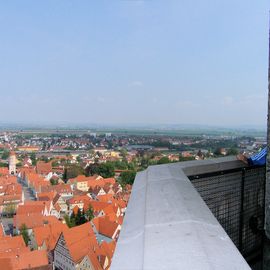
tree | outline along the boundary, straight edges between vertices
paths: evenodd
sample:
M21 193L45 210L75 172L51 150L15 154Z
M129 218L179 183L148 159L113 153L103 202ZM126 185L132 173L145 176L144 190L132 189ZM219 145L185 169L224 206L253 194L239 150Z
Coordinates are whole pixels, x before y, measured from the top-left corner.
M143 168L147 168L149 165L149 158L145 157L142 157L141 162L141 167Z
M84 210L81 210L79 209L76 215L74 210L70 216L66 215L64 217L66 223L69 228L83 224L87 222L87 220L85 216Z
M89 175L93 175L97 174L100 175L105 178L113 177L115 175L114 171L114 167L112 163L108 162L106 163L99 164L95 163L90 165L86 168L86 174Z
M112 164L108 163L103 163L101 164L100 165L98 170L98 174L105 178L113 177L115 175L114 170L114 168Z
M94 212L92 207L90 203L87 210L86 209L85 215L88 221L91 221L94 217Z
M10 152L6 150L5 149L2 155L2 159L4 160L8 159L9 155Z
M95 154L95 152L92 148L91 150L90 148L89 153L90 156L94 156Z
M136 170L136 163L133 161L129 163L127 163L127 166L128 170Z
M49 158L46 156L42 156L41 155L40 160L45 162L46 163L50 162L49 161Z
M28 234L28 229L26 225L24 224L22 224L20 228L20 236L21 234L23 238L26 245L27 247L28 245L28 241L29 243L30 238Z
M70 217L67 215L64 216L64 219L68 227L71 228L75 226L76 226L75 219L75 215L73 211Z
M85 223L87 222L87 218L86 220L84 210L81 210L79 209L76 216L75 221L76 219L76 225L80 225Z
M76 215L75 213L75 223L76 225L79 224L80 218L81 220L81 212L79 208Z
M8 167L8 164L6 163L0 162L0 167Z
M185 161L195 160L195 157L192 156L188 157L184 157L181 155L179 155L179 160L180 162Z
M64 168L63 177L63 179L66 183L68 179L67 178L67 168Z
M84 169L80 166L76 164L71 164L73 165L70 165L66 168L65 169L63 178L66 180L68 179L77 177L79 175L84 175L85 173Z
M108 149L113 149L113 143L110 141L107 142L108 146Z
M159 164L163 164L170 163L170 161L168 157L163 157L156 163Z
M93 163L95 164L89 164L91 165L87 166L86 171L86 175L93 175L98 174L99 170L99 164L97 163Z
M238 155L238 150L235 148L231 148L227 151L227 155Z
M111 164L115 169L123 170L127 169L128 165L127 166L127 161L125 160L122 161L118 160L116 161L111 161L107 162L107 164Z
M123 147L120 151L121 156L124 158L126 158L127 154L127 150L124 148Z
M78 209L78 211L76 215L75 216L75 223L76 225L80 225L84 223L81 223L82 219L82 213L80 209Z
M52 167L57 167L59 165L59 161L57 160L53 160L52 163Z
M35 153L31 153L30 158L32 162L32 165L35 166L36 164L36 154Z
M136 173L135 171L124 171L126 172L122 172L120 176L121 180L121 183L125 186L127 184L128 184L132 185L135 179Z
M51 185L58 185L58 180L56 179L51 178L50 181Z

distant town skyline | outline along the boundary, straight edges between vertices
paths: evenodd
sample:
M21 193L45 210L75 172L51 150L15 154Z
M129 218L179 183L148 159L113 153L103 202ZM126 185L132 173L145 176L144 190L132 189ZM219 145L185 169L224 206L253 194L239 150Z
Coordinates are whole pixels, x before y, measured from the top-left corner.
M267 96L269 1L237 1L229 0L222 3L212 0L181 1L177 0L164 1L160 0L106 1L53 1L39 2L30 0L6 2L0 3L0 100L0 123L64 123L120 125L166 124L185 124L215 126L266 126L267 112Z

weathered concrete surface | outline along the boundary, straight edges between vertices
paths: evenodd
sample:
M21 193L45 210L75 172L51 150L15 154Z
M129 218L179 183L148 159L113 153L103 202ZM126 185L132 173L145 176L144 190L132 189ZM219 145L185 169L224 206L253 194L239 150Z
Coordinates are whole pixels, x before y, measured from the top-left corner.
M215 269L242 270L250 268L240 253L222 227L215 218L189 180L186 175L185 170L192 174L192 166L197 173L199 170L196 166L205 165L205 168L201 167L200 171L208 171L207 167L212 170L221 166L230 167L230 163L236 160L224 158L226 159L201 161L199 162L184 162L172 164L149 167L146 171L141 172L137 175L116 249L111 268L113 270L134 270L141 269L148 270L176 269L211 270Z

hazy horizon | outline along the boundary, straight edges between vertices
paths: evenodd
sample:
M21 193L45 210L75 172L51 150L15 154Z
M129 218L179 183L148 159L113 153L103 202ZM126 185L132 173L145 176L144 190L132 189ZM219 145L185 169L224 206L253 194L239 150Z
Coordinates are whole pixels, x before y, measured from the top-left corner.
M0 123L33 123L58 125L60 123L72 123L78 125L93 123L100 125L152 125L194 125L232 127L243 126L257 126L266 127L267 111L268 33L269 1L235 1L231 0L221 3L213 0L179 1L146 0L84 1L22 1L0 2L0 60L0 92L1 96Z
M120 124L98 123L74 123L66 121L52 122L7 122L0 121L0 129L5 129L6 127L21 128L19 127L28 129L35 128L39 129L46 128L52 129L57 128L64 129L69 128L74 129L78 128L79 129L98 129L102 128L107 129L148 129L171 130L194 129L207 129L212 130L210 129L239 130L255 130L266 131L267 127L266 125L215 125L193 124L184 123L186 124L163 123L159 123L155 124L147 123Z

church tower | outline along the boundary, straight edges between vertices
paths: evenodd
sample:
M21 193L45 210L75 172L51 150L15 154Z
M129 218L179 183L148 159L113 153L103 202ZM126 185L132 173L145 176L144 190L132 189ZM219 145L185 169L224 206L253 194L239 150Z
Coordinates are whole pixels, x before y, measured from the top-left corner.
M9 174L14 175L16 174L16 155L14 151L11 151L9 157Z

